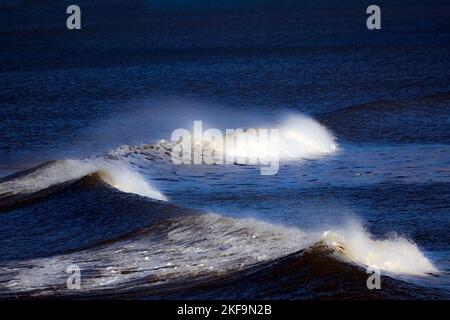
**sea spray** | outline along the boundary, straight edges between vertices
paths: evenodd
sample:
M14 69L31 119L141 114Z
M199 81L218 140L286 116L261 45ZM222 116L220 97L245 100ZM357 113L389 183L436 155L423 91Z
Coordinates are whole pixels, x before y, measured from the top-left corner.
M419 249L415 243L402 237L397 236L393 238L381 240L376 240L363 228L361 224L351 220L346 228L337 232L327 231L323 234L323 241L352 262L383 271L406 274L419 275L424 275L432 273L437 273L438 271Z

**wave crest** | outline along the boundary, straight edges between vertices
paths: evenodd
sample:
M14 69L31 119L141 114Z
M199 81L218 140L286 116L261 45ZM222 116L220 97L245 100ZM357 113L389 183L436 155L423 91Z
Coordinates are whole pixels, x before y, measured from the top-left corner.
M0 184L0 199L12 197L19 195L34 194L43 190L77 180L89 175L98 173L99 177L107 184L123 192L136 194L154 199L166 201L166 197L154 187L144 179L141 175L124 164L117 162L110 161L104 158L86 158L88 159L76 160L69 159L67 160L54 161L14 175L10 179L6 178Z
M368 232L364 230L360 224L352 222L346 230L340 232L326 231L322 238L325 243L341 255L353 262L382 271L414 275L424 275L437 273L439 272L420 250L415 243L404 238L397 236L394 238L382 240L374 240Z

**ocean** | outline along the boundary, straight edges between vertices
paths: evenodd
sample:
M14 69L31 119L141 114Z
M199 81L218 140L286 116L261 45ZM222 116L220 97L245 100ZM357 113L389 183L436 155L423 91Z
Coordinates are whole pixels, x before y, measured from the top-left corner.
M382 15L381 30L367 30L367 1L184 1L75 1L81 9L81 30L69 31L66 27L66 8L72 1L14 1L0 3L0 235L0 298L213 299L450 299L450 4L443 1L378 1ZM296 135L285 144L276 175L261 175L260 165L222 164L174 164L170 155L176 145L170 137L175 128L191 129L195 121L203 121L203 128L279 128ZM67 284L73 270L79 270L80 282L76 290ZM382 288L368 289L368 278L379 273Z

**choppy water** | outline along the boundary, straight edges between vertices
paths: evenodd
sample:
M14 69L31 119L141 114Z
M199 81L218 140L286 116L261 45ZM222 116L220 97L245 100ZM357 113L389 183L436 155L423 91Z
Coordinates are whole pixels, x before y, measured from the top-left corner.
M61 2L39 4L1 6L0 101L3 118L0 124L0 280L0 297L111 297L147 299L170 298L280 298L299 299L322 298L450 298L450 266L450 174L449 7L445 4L424 5L380 4L383 9L383 30L370 34L365 28L364 6L349 4L261 4L178 7L137 1L105 7L90 3L83 12L84 30L69 34L60 23ZM282 159L277 175L262 177L258 166L226 165L174 165L168 156L174 144L167 142L173 129L192 126L193 120L203 120L206 126L219 128L282 127L286 117L294 115L312 118L321 129L313 132L297 121L301 141L288 147L305 151L309 145L324 146L330 138L338 147L317 156L304 152L294 159ZM67 267L75 264L81 268L82 290L67 290ZM366 286L368 265L382 271L382 290L370 291Z

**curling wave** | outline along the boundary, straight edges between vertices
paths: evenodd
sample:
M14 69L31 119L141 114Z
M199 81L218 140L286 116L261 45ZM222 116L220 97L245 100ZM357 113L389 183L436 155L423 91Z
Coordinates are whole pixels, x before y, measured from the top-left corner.
M18 295L27 296L65 295L72 296L128 296L135 294L140 296L173 298L190 296L193 287L198 295L204 290L211 293L211 286L229 283L225 287L239 287L233 289L234 294L248 290L248 286L242 286L238 279L245 277L245 283L256 281L252 290L261 289L260 294L272 289L265 286L263 279L281 282L277 290L282 290L289 278L299 285L298 291L302 289L301 281L308 280L308 286L317 286L318 297L326 284L323 278L331 277L338 281L342 277L354 284L365 283L365 270L360 268L361 264L376 267L375 263L386 266L392 265L393 259L406 247L409 251L394 259L405 259L401 266L383 268L392 275L404 272L421 276L437 271L414 244L387 240L377 250L377 260L362 260L355 250L369 257L373 251L365 252L366 247L375 245L368 234L359 235L365 239L360 243L350 235L355 231L345 234L345 242L342 236L328 232L321 236L319 232L309 232L260 221L251 218L235 219L216 214L195 214L169 219L164 219L125 237L100 245L71 253L7 263L0 267L2 287L0 296ZM82 290L74 292L65 287L65 269L75 264L88 276L83 279ZM342 253L347 258L342 260ZM274 280L273 273L278 275Z
M80 179L88 175L97 174L100 178L113 187L121 191L128 193L132 193L151 198L166 201L166 197L136 172L129 167L122 163L110 161L104 158L95 157L79 160L69 160L52 161L29 170L14 174L4 178L0 181L0 207L15 205L25 202L29 199L38 198L63 188L66 184Z
M390 239L378 240L372 239L371 235L358 223L352 222L347 229L340 233L331 231L325 231L322 238L325 244L334 250L342 257L354 263L380 271L400 274L423 275L434 274L439 272L435 266L427 259L414 242L398 236Z

